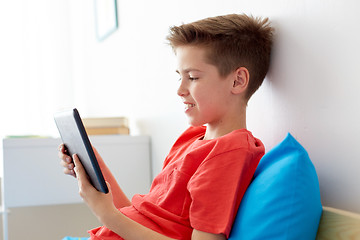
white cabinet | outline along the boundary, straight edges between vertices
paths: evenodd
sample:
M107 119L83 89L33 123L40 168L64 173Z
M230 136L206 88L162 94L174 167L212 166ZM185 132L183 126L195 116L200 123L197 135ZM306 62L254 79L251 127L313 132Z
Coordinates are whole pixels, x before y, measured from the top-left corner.
M59 204L76 203L82 201L78 193L77 183L74 178L63 174L58 155L58 147L61 142L61 139L49 138L25 138L21 139L3 139L3 154L2 165L3 169L2 180L2 199L4 222L4 239L6 240L7 220L7 209L17 207ZM148 192L151 182L150 143L150 138L146 136L108 135L102 136L90 136L90 140L93 145L98 151L110 169L125 193L130 199L136 193L144 193Z

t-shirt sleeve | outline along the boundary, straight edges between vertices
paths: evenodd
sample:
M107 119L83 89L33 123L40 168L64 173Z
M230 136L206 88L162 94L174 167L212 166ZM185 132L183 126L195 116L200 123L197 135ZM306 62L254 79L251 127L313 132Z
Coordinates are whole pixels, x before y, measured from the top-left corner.
M222 233L229 237L230 231L238 208L242 198L249 184L256 169L258 163L257 159L253 159L253 154L247 149L238 149L214 156L210 159L206 159L199 167L188 183L188 187L192 200L189 212L190 222L191 226L197 230L217 234Z

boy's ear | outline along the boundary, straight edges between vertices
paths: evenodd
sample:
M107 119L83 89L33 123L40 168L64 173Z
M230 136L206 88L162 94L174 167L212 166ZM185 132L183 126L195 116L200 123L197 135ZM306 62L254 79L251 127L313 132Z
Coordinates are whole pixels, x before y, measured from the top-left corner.
M241 67L237 69L236 69L234 73L234 75L232 91L233 94L238 94L242 93L246 90L249 83L250 74L246 67Z

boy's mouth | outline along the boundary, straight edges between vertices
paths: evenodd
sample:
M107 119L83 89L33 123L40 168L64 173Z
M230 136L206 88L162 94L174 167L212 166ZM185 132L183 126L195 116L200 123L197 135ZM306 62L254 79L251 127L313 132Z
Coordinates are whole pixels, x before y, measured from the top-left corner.
M189 109L195 106L195 104L187 103L185 103L185 110Z

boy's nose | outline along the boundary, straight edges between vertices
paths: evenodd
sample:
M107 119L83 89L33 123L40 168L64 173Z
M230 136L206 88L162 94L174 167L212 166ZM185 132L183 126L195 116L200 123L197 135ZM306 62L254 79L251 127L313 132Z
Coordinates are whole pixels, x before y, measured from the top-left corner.
M183 80L181 80L180 85L177 91L177 94L181 97L188 95L188 91L185 85L186 85Z

